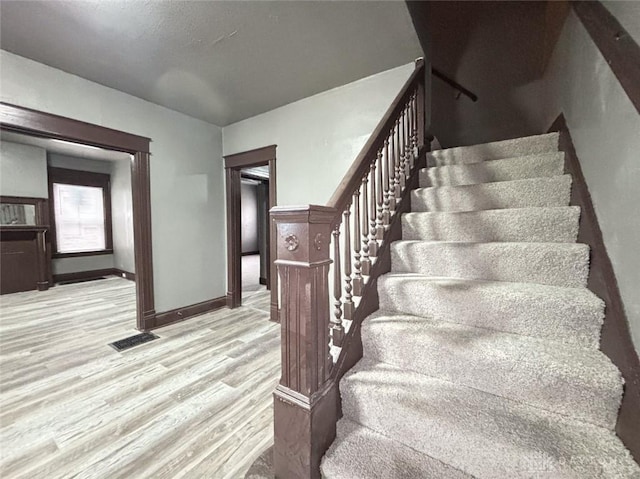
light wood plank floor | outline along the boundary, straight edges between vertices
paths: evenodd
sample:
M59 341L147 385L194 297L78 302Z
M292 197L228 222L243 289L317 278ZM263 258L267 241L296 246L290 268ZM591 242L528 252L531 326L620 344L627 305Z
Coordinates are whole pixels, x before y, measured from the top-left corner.
M242 478L254 459L272 443L272 392L279 376L279 326L268 321L268 291L246 296L245 306L232 311L224 309L155 331L162 338L120 353L106 344L135 334L135 283L113 276L104 280L55 287L46 292L19 293L0 297L0 478L77 478Z

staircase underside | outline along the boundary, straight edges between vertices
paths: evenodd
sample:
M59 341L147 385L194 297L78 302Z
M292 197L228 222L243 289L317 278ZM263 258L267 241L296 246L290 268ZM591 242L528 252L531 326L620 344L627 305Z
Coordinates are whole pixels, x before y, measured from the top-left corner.
M380 310L366 319L362 326L363 358L340 382L343 416L338 424L337 437L322 462L322 474L328 478L513 478L517 477L574 478L639 478L640 469L613 431L623 392L623 380L618 370L598 348L605 304L586 288L589 269L589 246L576 243L581 209L569 206L571 175L564 175L564 156L559 151L556 133L434 152L429 155L430 168L420 171L420 188L411 193L411 212L402 217L403 240L391 244L391 271L378 279Z

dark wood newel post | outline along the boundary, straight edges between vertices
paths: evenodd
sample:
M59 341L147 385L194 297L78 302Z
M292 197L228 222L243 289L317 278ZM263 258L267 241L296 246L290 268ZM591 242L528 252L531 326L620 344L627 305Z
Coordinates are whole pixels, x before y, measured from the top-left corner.
M275 223L277 256L275 261L280 279L281 295L280 319L281 325L282 376L274 394L274 472L277 479L320 478L319 464L323 454L334 439L338 410L337 388L334 382L329 380L332 362L329 352L329 328L330 310L328 276L331 262L329 252L332 231L331 224L335 221L337 210L322 206L272 207L271 218Z

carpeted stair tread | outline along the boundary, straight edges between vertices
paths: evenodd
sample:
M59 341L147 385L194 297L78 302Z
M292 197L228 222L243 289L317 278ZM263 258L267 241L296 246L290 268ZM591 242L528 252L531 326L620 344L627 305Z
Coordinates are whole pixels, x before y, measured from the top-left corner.
M411 273L389 273L379 277L377 284L380 309L479 327L590 347L598 348L604 313L604 302L586 288L569 288L529 283L506 282L432 277Z
M586 287L589 270L589 246L585 244L569 243L478 242L454 242L406 240L391 243L391 272L402 272L417 273L429 276L519 282L527 282L568 287Z
M322 462L323 478L555 478L640 478L640 467L614 432L625 383L616 366L598 349L606 304L586 288L589 271L589 245L577 243L581 208L570 205L572 177L564 172L564 153L559 151L559 133L548 134L439 150L427 154L427 166L419 171L419 188L411 192L411 212L401 214L402 239L390 244L390 272L377 277L378 311L368 316L360 326L363 357L339 382L343 418L337 424L337 437Z
M487 161L478 163L425 168L419 171L419 187L456 186L534 178L561 176L564 170L564 152L554 152L507 159Z
M500 159L549 152L558 150L559 137L559 133L554 132L540 135L524 137L468 146L457 147L439 150L436 150L428 154L428 161L433 162L437 165L474 163L482 161Z
M444 479L473 479L469 475L389 438L359 424L343 418L337 424L337 435L336 439L326 454L321 465L322 477L329 479L372 479L376 478L419 479L433 478Z
M361 361L343 377L340 387L344 417L478 478L489 479L544 477L563 478L625 478L638 477L640 469L624 446L612 431L509 400L481 391L365 359Z
M502 241L517 242L575 242L577 238L580 213L580 208L576 206L560 207L521 208L488 210L465 212L425 212L407 213L402 215L402 240L488 242Z
M554 177L542 178L533 178L500 182L458 186L446 186L422 188L411 191L411 212L460 211L470 211L512 208L569 206L572 180L571 175L563 175Z
M596 349L561 344L520 335L386 311L378 311L365 319L362 328L362 339L365 358L374 360L467 386L611 429L615 426L622 393L622 381L619 371L603 353Z

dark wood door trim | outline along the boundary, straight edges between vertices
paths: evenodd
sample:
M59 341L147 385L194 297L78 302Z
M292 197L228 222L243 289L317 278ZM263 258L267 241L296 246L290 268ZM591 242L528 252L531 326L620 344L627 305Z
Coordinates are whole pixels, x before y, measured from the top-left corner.
M590 272L587 287L605 302L605 317L601 335L601 349L619 369L625 379L625 391L619 412L616 431L636 460L640 460L640 379L640 362L632 341L628 322L612 264L608 255L592 201L564 116L560 114L548 131L560 131L560 150L565 152L565 172L573 175L573 185L571 195L571 205L581 206L581 218L577 242L589 244L591 250L590 261Z
M150 139L124 132L44 112L6 103L0 101L0 123L4 129L43 137L74 141L93 146L104 147L115 150L133 153L140 151L149 153Z
M258 166L269 166L269 210L277 205L276 186L276 145L270 145L265 147L230 155L224 156L225 163L226 191L227 265L227 304L231 309L241 305L241 249L240 200L241 169ZM278 294L276 269L273 265L276 256L275 247L275 242L270 239L274 237L274 223L270 222L267 242L270 256L267 266L271 296L271 321L278 321Z
M132 172L133 211L137 306L137 329L146 330L155 327L155 315L152 252L150 190L150 139L120 131L15 105L0 102L0 128L20 133L64 140L126 152L133 155Z

